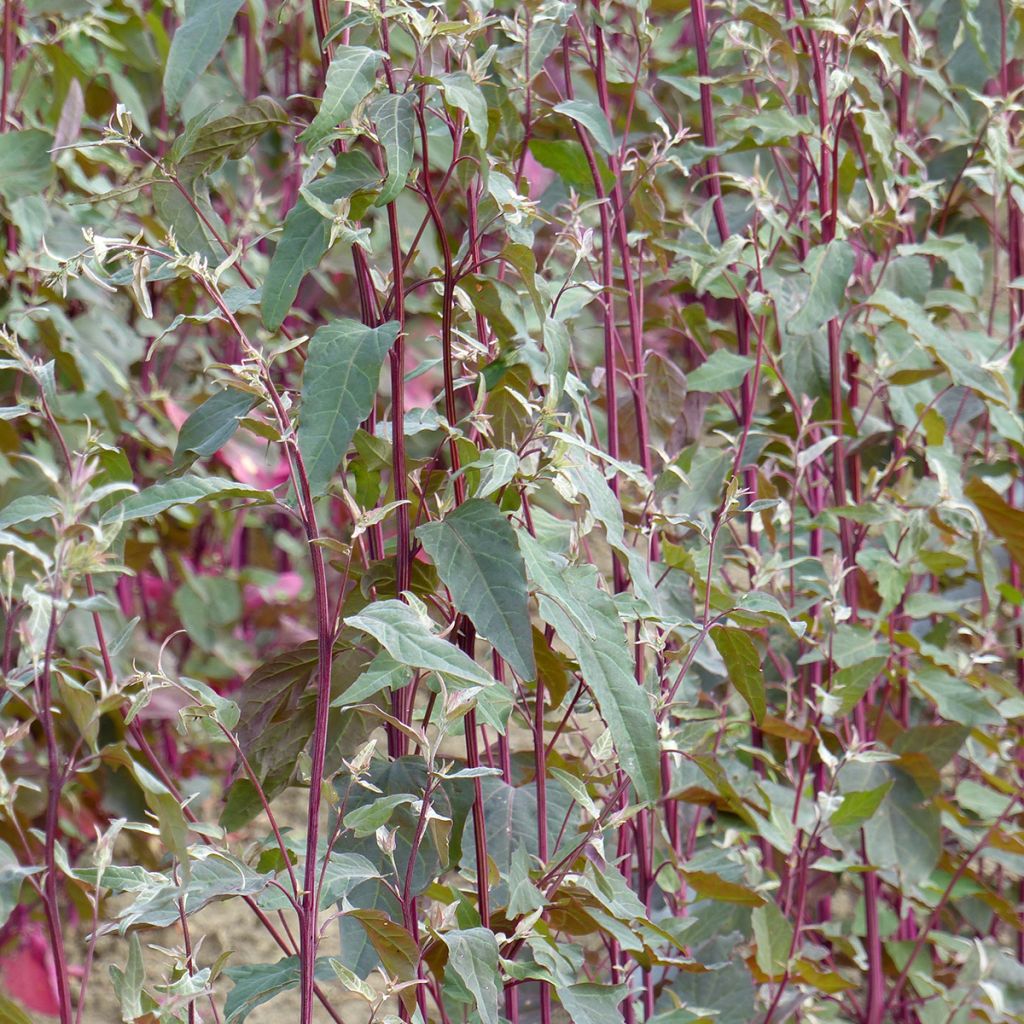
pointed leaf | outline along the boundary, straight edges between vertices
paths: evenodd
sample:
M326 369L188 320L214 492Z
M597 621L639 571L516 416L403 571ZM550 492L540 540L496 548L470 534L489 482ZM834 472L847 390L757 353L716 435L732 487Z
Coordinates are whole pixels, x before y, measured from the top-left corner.
M756 722L760 725L764 720L767 708L764 681L761 665L761 656L751 637L742 630L729 627L717 627L711 631L713 641L723 659L731 682L747 703Z
M414 148L414 96L410 93L388 93L378 98L370 107L369 114L375 125L378 138L386 154L388 174L383 190L375 202L375 206L382 207L393 201L403 189L413 162Z
M372 409L383 361L398 335L399 326L396 320L373 329L354 320L336 320L316 331L309 343L308 356L303 372L301 412L298 433L298 441L314 498L323 494L343 459L356 430Z
M151 518L177 505L192 505L219 498L255 498L265 502L271 502L273 498L270 492L222 478L209 478L190 475L180 478L153 485L113 506L100 520L104 523L141 518Z
M1020 566L1024 566L1024 511L1013 508L999 493L978 477L972 477L964 487L964 494L977 506L990 530L1004 542L1012 557Z
M196 82L223 47L236 16L245 0L193 0L187 6L186 18L173 35L164 73L163 88L166 105L169 111L174 112Z
M236 109L229 114L207 122L178 150L177 146L172 152L179 177L190 183L202 174L208 174L218 169L228 159L242 159L259 137L274 127L288 123L287 114L273 101L265 96Z
M36 195L45 189L53 175L53 166L49 150L54 146L53 136L43 131L34 128L0 134L0 195L9 201L28 196Z
M739 386L755 364L754 360L747 356L741 356L723 349L718 349L699 367L687 377L687 389L691 392L719 393Z
M307 129L298 137L310 153L344 121L348 120L358 105L372 90L382 55L379 51L360 46L338 47L327 71L323 95L318 113Z
M495 680L463 652L443 638L433 633L409 606L397 600L376 601L358 614L347 618L346 624L373 636L396 661L414 668L430 671L475 685L484 686L495 686Z
M609 986L592 983L579 983L571 985L557 987L557 994L570 1020L575 1024L620 1024L623 1018L618 1008L626 996L626 985Z
M447 932L441 936L449 948L448 966L454 970L475 1000L475 1009L484 1024L499 1024L499 994L501 990L498 968L499 949L495 934L488 928L477 927L458 931Z
M256 403L257 398L250 393L233 388L225 388L205 401L182 424L174 454L174 468L183 468L199 457L208 457L218 451L234 434L238 428L240 419L248 413Z
M801 308L790 320L788 326L790 331L799 334L811 333L838 315L844 301L846 285L853 270L854 257L853 250L848 241L834 240L823 246L819 246L810 252L804 265L809 281L807 295Z
M0 511L0 530L5 530L12 526L41 520L54 518L60 511L61 505L55 498L44 495L30 495L15 498Z
M245 964L227 968L224 973L233 981L234 986L228 994L224 1007L225 1024L241 1024L254 1009L278 995L298 985L300 980L300 962L297 956L285 957L274 964Z
M468 73L462 70L438 76L447 104L466 113L469 128L483 149L487 145L489 129L487 104L481 89Z
M858 827L871 818L893 785L891 781L869 790L847 793L844 797L841 805L831 816L829 823L833 828L846 827Z
M282 235L275 249L262 291L261 306L264 325L271 330L276 330L286 317L305 275L318 266L329 247L331 224L301 196L285 218ZM331 173L307 185L306 189L317 199L329 206L339 199L349 197L359 190L375 186L380 180L380 174L370 159L359 150L337 154L335 168Z
M613 154L617 149L613 132L607 117L598 105L592 102L583 100L567 100L554 106L554 111L566 115L580 124L589 131L594 140L606 154Z
M574 603L588 608L591 619L597 628L597 637L591 638L579 630L573 620L555 601L542 597L540 603L542 617L554 627L559 637L570 649L580 666L584 680L591 691L607 724L623 769L634 785L641 801L655 800L660 792L660 754L656 721L647 693L634 677L631 653L614 602L596 583L596 572L590 567L570 567L561 572Z
M784 974L788 964L793 938L793 927L774 902L770 902L755 908L752 913L752 924L756 946L756 961L760 971L772 979Z
M518 547L515 532L504 515L490 501L471 498L442 520L419 527L417 534L437 567L440 577L451 593L456 608L470 618L479 633L493 645L518 675L532 681L536 675L531 635L524 561Z

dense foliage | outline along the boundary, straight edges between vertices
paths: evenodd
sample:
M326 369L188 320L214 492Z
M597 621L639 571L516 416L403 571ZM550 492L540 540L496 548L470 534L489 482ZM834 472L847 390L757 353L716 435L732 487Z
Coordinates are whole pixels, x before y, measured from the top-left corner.
M362 1021L719 1024L1024 1022L1024 659L1024 420L1024 181L1020 169L1024 10L1009 0L753 0L691 1L446 0L3 0L0 189L2 267L0 837L0 1022Z

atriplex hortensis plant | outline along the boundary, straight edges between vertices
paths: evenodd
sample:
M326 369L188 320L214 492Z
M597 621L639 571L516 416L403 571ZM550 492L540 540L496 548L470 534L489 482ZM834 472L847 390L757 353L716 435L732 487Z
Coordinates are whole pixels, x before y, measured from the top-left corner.
M854 4L756 0L710 4L326 0L3 0L0 121L5 397L0 425L3 657L0 805L0 1020L224 1022L271 1020L716 1024L954 1024L1024 1020L1022 726L1024 722L1023 233L1019 138L1024 12L1008 0Z

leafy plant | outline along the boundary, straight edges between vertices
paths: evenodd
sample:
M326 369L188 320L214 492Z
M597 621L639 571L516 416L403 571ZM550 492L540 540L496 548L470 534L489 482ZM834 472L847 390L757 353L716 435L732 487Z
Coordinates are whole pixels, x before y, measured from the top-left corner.
M4 213L0 541L3 545L0 776L0 1020L194 1022L292 1019L451 1022L954 1024L1024 1020L1023 658L1024 196L1020 167L1021 9L1000 1L857 5L838 3L607 4L212 0L3 0L0 201Z

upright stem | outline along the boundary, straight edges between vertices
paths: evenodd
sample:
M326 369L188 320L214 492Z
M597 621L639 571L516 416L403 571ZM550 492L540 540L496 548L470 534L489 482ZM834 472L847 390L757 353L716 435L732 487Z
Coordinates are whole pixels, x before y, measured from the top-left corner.
M73 1010L63 932L63 923L57 885L58 869L56 859L57 834L59 829L59 812L65 772L61 762L51 704L52 696L52 661L55 648L58 623L56 600L53 602L45 646L43 667L36 680L39 721L44 735L47 753L47 795L44 834L44 865L45 875L43 889L44 907L57 988L60 1024L72 1024Z

